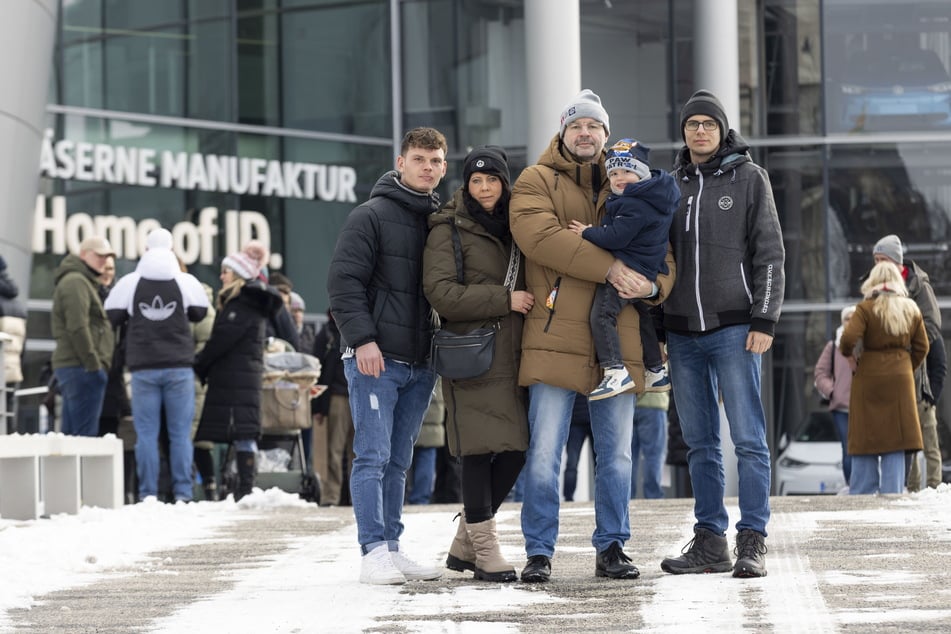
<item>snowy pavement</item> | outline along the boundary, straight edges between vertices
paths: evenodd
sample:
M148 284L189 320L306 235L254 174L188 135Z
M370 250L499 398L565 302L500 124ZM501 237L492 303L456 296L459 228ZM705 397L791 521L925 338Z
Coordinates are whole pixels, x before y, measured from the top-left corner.
M810 632L951 632L951 487L944 485L937 491L887 497L855 496L773 498L765 579L733 579L729 574L672 576L659 571L661 558L678 552L692 535L692 500L631 501L632 538L625 548L641 571L640 580L611 580L594 577L593 508L590 503L565 504L550 584L491 584L473 581L470 574L448 572L438 581L383 588L358 584L359 559L351 508L320 508L277 490L257 492L243 501L168 505L152 502L111 510L84 508L79 515L22 522L0 521L0 632L227 632L231 633L388 632ZM442 561L455 530L453 506L406 507L403 547L418 560ZM507 505L498 516L503 552L519 569L525 561L517 505ZM729 508L733 523L739 514L733 499Z

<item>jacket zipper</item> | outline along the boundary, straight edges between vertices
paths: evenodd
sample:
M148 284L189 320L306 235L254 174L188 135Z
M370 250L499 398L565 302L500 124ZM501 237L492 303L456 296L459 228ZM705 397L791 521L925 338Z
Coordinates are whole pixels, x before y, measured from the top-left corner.
M556 279L552 289L546 299L546 306L550 312L543 332L548 333L551 324L555 313L555 305L560 286L561 276L556 278Z
M703 176L698 166L696 170L699 186L695 199L692 196L692 200L695 204L695 210L693 214L694 232L694 251L695 273L695 298L698 310L701 332L706 330L703 307L701 299L700 286L700 269L701 265L700 256L699 216L702 192L704 184L703 181Z

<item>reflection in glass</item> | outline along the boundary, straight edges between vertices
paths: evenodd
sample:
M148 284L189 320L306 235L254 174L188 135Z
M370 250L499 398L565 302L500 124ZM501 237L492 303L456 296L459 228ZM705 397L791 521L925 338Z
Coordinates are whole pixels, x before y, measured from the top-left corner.
M951 78L948 71L951 61L951 24L948 20L948 2L888 2L872 5L831 0L825 3L826 25L828 127L830 132L864 132L951 129Z

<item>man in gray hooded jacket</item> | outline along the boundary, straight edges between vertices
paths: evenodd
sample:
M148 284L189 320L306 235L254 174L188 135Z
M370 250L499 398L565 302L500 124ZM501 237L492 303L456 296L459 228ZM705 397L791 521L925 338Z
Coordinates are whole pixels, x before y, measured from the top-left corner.
M726 114L716 95L700 89L686 102L680 117L685 146L678 155L673 174L681 188L681 202L673 220L670 237L679 277L664 306L669 361L676 405L685 442L689 446L688 463L695 499L695 537L681 556L664 559L661 568L673 574L733 571L735 577L765 577L766 529L770 514L771 458L766 439L766 420L761 398L761 357L771 346L784 295L784 242L767 172L751 160L746 142L728 126ZM729 519L723 499L725 486L720 441L719 397L721 395L738 461L740 518L736 525L736 564L732 563L725 535Z

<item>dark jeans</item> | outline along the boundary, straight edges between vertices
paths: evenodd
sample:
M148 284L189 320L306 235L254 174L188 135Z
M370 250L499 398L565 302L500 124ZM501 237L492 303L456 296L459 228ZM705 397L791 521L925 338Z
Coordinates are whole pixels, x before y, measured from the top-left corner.
M434 489L436 466L437 447L418 447L414 447L412 466L409 478L410 487L406 502L412 505L420 505L429 504Z
M620 297L616 289L610 284L598 284L590 315L590 326L597 356L601 368L617 368L623 366L620 344L617 328L617 317L625 305L630 303L639 314L639 328L643 351L643 362L647 369L657 368L663 365L658 340L648 306L639 300L627 300Z
M62 398L62 419L61 432L66 435L87 436L97 436L99 423L108 375L105 370L87 371L82 366L61 367L54 370Z

